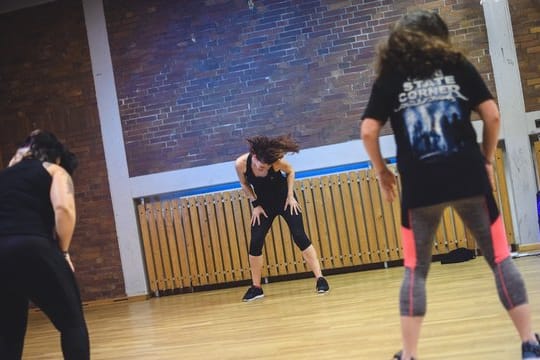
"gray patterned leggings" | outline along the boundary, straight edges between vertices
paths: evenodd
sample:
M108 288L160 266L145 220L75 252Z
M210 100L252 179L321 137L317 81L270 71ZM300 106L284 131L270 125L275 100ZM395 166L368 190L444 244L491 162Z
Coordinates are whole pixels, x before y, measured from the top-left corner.
M453 207L474 236L482 253L493 272L500 300L504 307L508 310L528 302L527 295L524 282L510 255L503 222L493 197L490 193L490 195L467 198L425 207L410 209L402 213L402 235L405 263L405 273L400 292L400 315L405 316L424 316L426 312L426 280L431 262L431 254L434 236L445 208L449 206Z

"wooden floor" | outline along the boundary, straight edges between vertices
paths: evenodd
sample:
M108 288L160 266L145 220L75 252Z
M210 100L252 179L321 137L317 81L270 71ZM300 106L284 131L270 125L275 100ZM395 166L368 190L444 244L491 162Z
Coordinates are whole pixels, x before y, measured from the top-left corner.
M240 300L246 289L236 288L170 296L141 301L91 306L85 309L90 333L93 359L314 359L390 359L392 354L400 348L399 321L397 305L397 296L403 267L390 268L329 276L331 291L325 295L316 295L314 279L306 279L272 283L264 286L265 299L243 304ZM498 299L492 276L481 257L465 263L446 265L433 263L428 283L428 310L419 347L421 360L480 359L501 360L520 359L520 341ZM30 316L25 348L24 359L61 359L58 334L41 312L32 312ZM515 260L527 283L535 327L540 332L540 256L528 256Z

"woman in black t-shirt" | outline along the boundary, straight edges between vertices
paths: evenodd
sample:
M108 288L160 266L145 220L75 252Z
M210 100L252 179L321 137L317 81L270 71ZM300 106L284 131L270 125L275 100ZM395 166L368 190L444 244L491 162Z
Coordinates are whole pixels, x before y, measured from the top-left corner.
M276 216L281 215L288 225L295 243L302 252L303 257L317 279L316 288L317 293L324 293L329 290L329 286L322 274L316 251L312 245L305 232L302 220L301 210L294 194L294 185L295 173L291 164L284 159L284 155L289 152L299 152L299 145L289 136L280 136L273 138L258 136L247 139L251 150L237 158L235 166L238 177L243 190L252 203L253 209L251 220L251 237L249 251L249 259L252 277L252 285L243 297L243 301L250 301L264 297L261 285L261 276L263 263L262 252L265 238Z
M407 360L417 357L417 345L422 321L426 311L425 283L431 260L432 242L445 207L452 206L472 232L484 256L494 273L500 300L509 313L521 338L523 358L535 358L540 355L538 336L532 332L530 311L524 283L510 256L503 223L492 194L493 178L492 164L498 139L500 120L497 105L476 69L451 45L447 26L435 12L415 11L402 17L393 28L387 42L381 45L378 55L378 73L361 125L361 136L374 168L384 197L391 202L395 197L395 176L387 167L381 153L378 140L382 128L389 119L393 130L397 147L397 165L402 187L402 232L405 272L400 294L400 308L403 349L393 358ZM484 124L482 148L476 143L476 135L469 116L473 110L479 114Z

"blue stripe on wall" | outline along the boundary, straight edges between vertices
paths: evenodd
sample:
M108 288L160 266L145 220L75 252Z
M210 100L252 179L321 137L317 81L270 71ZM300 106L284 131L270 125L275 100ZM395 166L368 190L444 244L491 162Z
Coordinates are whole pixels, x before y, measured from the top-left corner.
M232 182L223 184L191 189L156 196L161 200L168 200L182 197L198 195L235 189L239 189L241 187L239 182ZM326 168L302 171L296 173L296 179L299 179L324 175L349 171L369 168L370 163L368 161L362 162L342 165ZM395 164L395 158L391 158L386 161L391 164Z

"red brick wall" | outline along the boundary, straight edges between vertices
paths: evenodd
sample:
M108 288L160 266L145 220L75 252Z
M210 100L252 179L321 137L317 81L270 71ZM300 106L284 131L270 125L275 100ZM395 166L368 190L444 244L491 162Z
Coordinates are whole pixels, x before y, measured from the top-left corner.
M527 112L536 111L540 111L540 2L536 0L511 0L509 4L518 60L526 110Z
M3 164L7 164L17 145L33 128L42 128L52 131L70 147L80 160L80 166L74 176L78 217L78 222L71 249L82 294L83 300L91 300L124 296L125 292L105 164L87 41L81 3L66 0L0 15L0 100L0 152Z
M304 148L343 142L358 138L358 122L368 97L373 75L371 68L375 45L386 35L390 24L408 9L417 8L437 9L448 22L457 43L480 69L494 91L482 8L478 1L463 0L415 1L393 1L277 0L255 0L255 10L249 10L245 0L188 0L184 1L148 0L118 1L104 0L130 175L135 176L232 160L247 149L244 139L250 135L292 133Z

